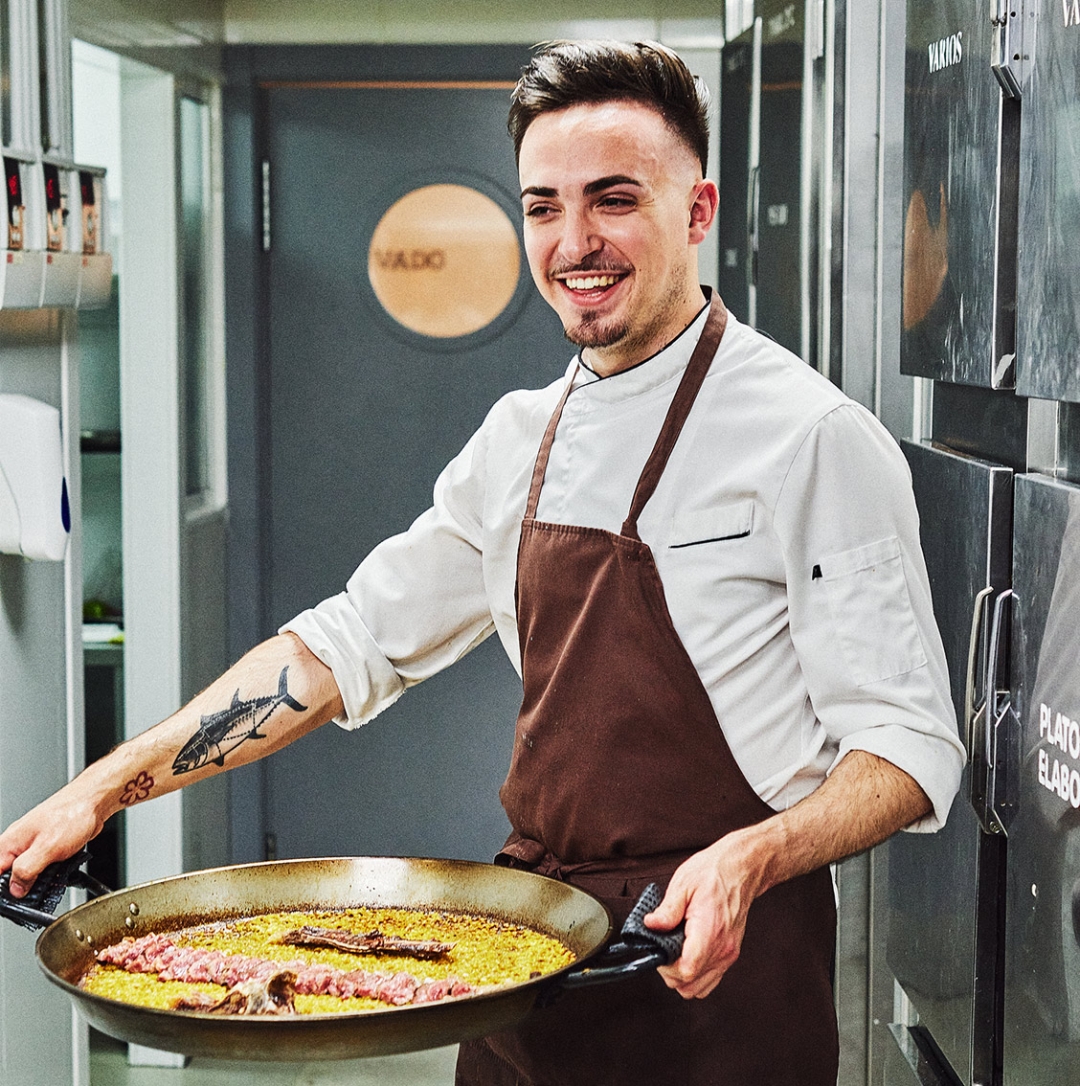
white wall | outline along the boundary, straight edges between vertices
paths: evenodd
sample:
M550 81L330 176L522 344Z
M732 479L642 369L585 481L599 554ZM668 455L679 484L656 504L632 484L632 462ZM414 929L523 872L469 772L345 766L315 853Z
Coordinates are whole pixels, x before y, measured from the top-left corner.
M58 310L0 311L0 392L26 394L62 409L67 475L72 502L73 532L66 562L27 561L18 556L0 555L0 823L5 826L64 783L82 764L81 570L78 519L79 512L77 374L71 363L73 318ZM34 933L0 919L0 1082L29 1086L50 1086L85 1081L86 1028L73 1026L71 1004L46 981L34 959Z

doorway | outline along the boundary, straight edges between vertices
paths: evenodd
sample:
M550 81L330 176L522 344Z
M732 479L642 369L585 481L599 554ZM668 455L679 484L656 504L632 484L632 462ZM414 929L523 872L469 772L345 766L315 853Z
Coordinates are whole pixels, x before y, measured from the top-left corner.
M262 263L267 335L260 392L266 403L265 604L270 632L300 610L341 589L356 563L383 537L403 529L430 504L432 484L441 468L465 443L497 397L516 387L545 385L562 373L572 353L556 318L532 288L521 247L516 171L504 123L513 78L431 79L430 58L415 57L411 78L261 80L261 177L269 202L262 221ZM521 684L494 638L450 670L424 682L377 721L353 736L325 727L269 760L265 769L267 855L400 854L491 859L508 830L497 796L509 759ZM492 269L482 288L476 280L482 268Z

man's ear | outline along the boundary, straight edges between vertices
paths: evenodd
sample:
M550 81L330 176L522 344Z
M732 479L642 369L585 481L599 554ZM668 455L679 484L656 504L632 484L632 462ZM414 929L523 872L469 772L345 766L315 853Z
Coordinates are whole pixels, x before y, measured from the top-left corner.
M690 207L689 222L689 242L696 245L704 241L717 215L719 200L718 188L714 182L705 178L695 186Z

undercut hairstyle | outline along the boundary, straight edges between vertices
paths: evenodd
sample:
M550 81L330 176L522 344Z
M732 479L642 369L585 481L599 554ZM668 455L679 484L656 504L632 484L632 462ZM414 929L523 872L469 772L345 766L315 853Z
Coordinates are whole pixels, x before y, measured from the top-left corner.
M579 105L625 100L638 102L657 111L670 129L700 161L703 177L707 171L709 133L708 124L709 93L703 82L691 73L682 60L671 50L655 42L623 42L599 40L555 41L541 44L530 62L525 66L511 96L508 127L518 159L526 130L539 115Z

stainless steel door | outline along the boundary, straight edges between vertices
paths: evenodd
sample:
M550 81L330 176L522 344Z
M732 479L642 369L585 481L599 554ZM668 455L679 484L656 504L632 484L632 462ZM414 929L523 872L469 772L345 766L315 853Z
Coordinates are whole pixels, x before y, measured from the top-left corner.
M993 31L985 5L966 0L908 0L904 175L905 224L904 228L901 372L912 375L995 388L1014 386L1015 266L1015 205L1019 113L1017 102L1004 99L990 65Z
M1080 488L1039 475L1021 475L1016 478L1014 517L1013 705L1019 722L1020 748L1018 812L1009 832L1005 1060L1005 1086L1076 1086L1080 1073L1080 722Z
M899 834L886 845L889 878L887 955L889 968L919 1014L920 1045L907 1043L913 1039L898 1035L902 1050L917 1052L927 1039L964 1084L992 1082L991 1069L1000 1061L997 968L1001 935L1000 905L1004 882L1004 840L984 832L968 798L979 775L977 757L975 774L970 765L945 829L935 835ZM1011 469L940 448L905 442L903 448L911 467L932 594L950 670L954 706L969 746L968 719L972 714L968 682L978 689L983 677L979 667L969 665L975 603L988 588L995 595L1008 587L1010 574Z
M1080 215L1080 90L1077 73L1080 68L1080 11L1072 0L1026 0L1019 19L1024 32L1012 34L1011 51L1029 58L1021 65L1023 122L1020 144L1020 201L1018 246L1017 389L1023 395L1080 402Z

